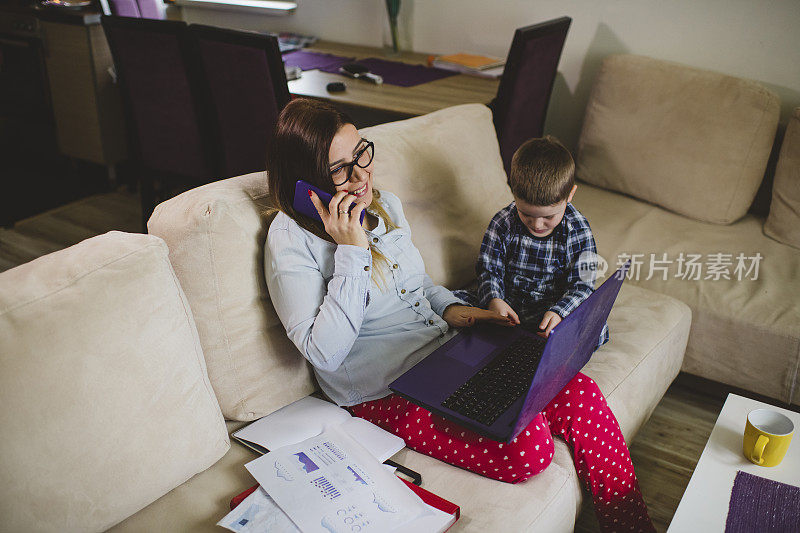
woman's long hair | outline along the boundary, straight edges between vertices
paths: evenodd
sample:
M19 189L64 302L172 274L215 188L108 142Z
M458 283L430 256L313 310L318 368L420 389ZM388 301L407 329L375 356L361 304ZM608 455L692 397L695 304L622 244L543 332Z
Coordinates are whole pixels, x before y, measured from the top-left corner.
M330 175L329 152L332 140L342 126L354 123L347 115L325 102L307 99L295 99L286 105L279 116L275 133L267 147L267 167L269 190L273 205L293 219L303 228L324 240L335 242L326 231L321 221L307 217L294 209L293 200L296 182L301 179L333 195L336 191ZM373 260L372 279L384 281L383 271L389 260L370 244L370 250ZM379 203L380 192L373 188L373 201L367 209L383 219L388 231L397 227Z

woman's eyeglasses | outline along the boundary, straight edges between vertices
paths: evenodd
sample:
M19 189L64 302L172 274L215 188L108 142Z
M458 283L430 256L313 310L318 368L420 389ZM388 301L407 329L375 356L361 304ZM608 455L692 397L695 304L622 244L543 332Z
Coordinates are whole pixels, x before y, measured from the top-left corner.
M362 138L361 141L367 143L355 153L353 160L349 163L343 163L331 169L330 174L335 186L341 186L351 179L353 171L353 167L357 166L361 168L367 168L372 161L374 156L374 143Z

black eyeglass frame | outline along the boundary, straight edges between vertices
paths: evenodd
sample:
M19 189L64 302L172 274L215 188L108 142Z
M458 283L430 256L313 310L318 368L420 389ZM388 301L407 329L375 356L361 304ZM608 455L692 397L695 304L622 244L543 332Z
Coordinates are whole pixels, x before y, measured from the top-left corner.
M339 183L334 182L334 186L338 187L350 181L353 171L353 167L357 166L360 168L367 168L372 162L374 158L374 143L362 137L361 141L365 141L366 145L354 155L352 162L339 164L335 169L330 171L332 181L333 179L333 174L343 169L347 169L347 175L346 179ZM362 165L358 161L364 153L371 149L369 161Z

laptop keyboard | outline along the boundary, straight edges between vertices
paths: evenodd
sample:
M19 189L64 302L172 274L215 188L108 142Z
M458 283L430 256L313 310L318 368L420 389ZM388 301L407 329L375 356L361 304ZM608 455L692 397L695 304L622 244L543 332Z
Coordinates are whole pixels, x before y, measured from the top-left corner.
M491 425L509 406L529 389L532 378L541 358L545 344L526 337L522 337L508 346L487 365L469 379L447 398L442 402L443 406L485 425Z

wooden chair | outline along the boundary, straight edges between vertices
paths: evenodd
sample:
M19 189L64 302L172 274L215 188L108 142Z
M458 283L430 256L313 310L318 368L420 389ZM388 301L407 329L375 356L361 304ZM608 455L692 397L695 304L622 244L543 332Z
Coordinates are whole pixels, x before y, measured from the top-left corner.
M548 105L554 82L561 53L572 19L567 16L517 29L514 35L496 97L490 105L492 109L495 127L505 170L509 174L512 157L515 151L525 140L542 135Z
M213 156L212 138L209 133L208 120L202 112L196 82L199 77L187 25L183 22L112 16L102 16L102 23L114 61L127 124L130 153L137 170L141 190L143 223L147 221L156 203L177 192L211 181L218 176L218 165Z
M262 170L266 167L266 146L274 131L278 115L290 98L284 67L277 40L274 36L249 32L237 31L202 25L191 25L189 28L202 82L204 107L208 112L213 131L216 157L220 164L220 177L225 178Z

